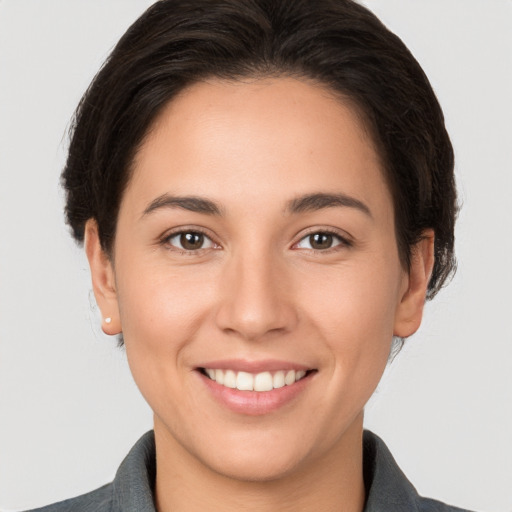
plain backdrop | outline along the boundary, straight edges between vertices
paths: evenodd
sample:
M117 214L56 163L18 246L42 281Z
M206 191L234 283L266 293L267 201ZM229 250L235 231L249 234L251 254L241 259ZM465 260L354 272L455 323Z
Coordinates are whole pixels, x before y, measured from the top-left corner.
M87 265L81 249L75 246L62 219L63 195L58 183L67 144L66 129L78 100L116 40L149 4L150 0L0 0L0 510L20 510L77 495L110 481L125 454L141 434L152 427L151 414L131 379L123 352L99 329L99 316L92 296ZM503 0L367 0L367 4L405 41L426 71L443 106L457 156L456 170L462 208L457 227L458 273L452 283L428 306L422 327L393 362L367 408L366 425L385 439L393 454L420 493L482 512L512 512L512 208L512 1Z

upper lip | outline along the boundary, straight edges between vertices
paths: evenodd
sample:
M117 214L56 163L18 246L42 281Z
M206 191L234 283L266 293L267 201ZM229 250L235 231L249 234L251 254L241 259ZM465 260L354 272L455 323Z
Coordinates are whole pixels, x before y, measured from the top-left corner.
M259 360L231 359L229 360L223 360L209 361L199 365L198 368L215 369L239 371L256 374L267 371L269 372L283 370L302 370L307 371L313 369L312 367L302 364L286 361L273 359Z

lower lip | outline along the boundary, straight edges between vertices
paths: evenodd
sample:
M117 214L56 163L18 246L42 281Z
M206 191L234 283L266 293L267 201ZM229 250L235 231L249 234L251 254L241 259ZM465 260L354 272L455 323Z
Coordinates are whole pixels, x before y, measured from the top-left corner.
M241 414L256 416L270 413L283 407L293 401L310 384L314 372L309 373L304 377L293 384L263 392L249 391L242 391L221 385L198 371L199 375L208 389L217 401L232 411Z

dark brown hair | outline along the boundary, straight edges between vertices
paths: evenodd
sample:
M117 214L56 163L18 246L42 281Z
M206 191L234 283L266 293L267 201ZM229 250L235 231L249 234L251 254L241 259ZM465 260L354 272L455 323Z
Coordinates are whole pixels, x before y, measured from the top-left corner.
M363 116L382 159L394 204L397 241L402 264L409 266L412 248L427 227L435 230L435 262L427 298L433 297L454 270L454 226L457 209L453 167L453 152L440 106L424 72L400 39L386 28L369 10L350 0L161 0L152 5L124 34L84 95L77 109L72 127L68 158L62 177L67 196L66 215L76 240L83 241L85 221L96 218L103 249L111 254L122 193L130 178L131 163L145 135L161 109L189 84L211 77L235 80L247 77L287 76L311 79L350 100Z

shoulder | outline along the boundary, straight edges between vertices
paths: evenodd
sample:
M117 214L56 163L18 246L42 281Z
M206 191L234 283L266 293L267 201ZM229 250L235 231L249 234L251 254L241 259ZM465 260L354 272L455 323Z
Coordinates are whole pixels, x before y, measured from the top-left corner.
M418 500L418 507L420 512L472 512L465 509L463 509L445 504L443 503L432 499L419 497Z
M401 470L383 441L377 435L365 430L363 444L363 465L365 484L367 491L367 503L364 512L386 512L390 510L397 512L471 512L464 509L450 506L438 501L420 496Z
M125 512L129 511L146 512L155 512L152 490L154 486L156 471L156 459L154 439L154 435L151 431L143 435L131 450L121 464L112 483L106 485L86 494L27 512Z
M112 508L112 504L113 488L112 484L108 484L95 490L74 498L69 499L53 504L32 510L26 512L110 512Z

